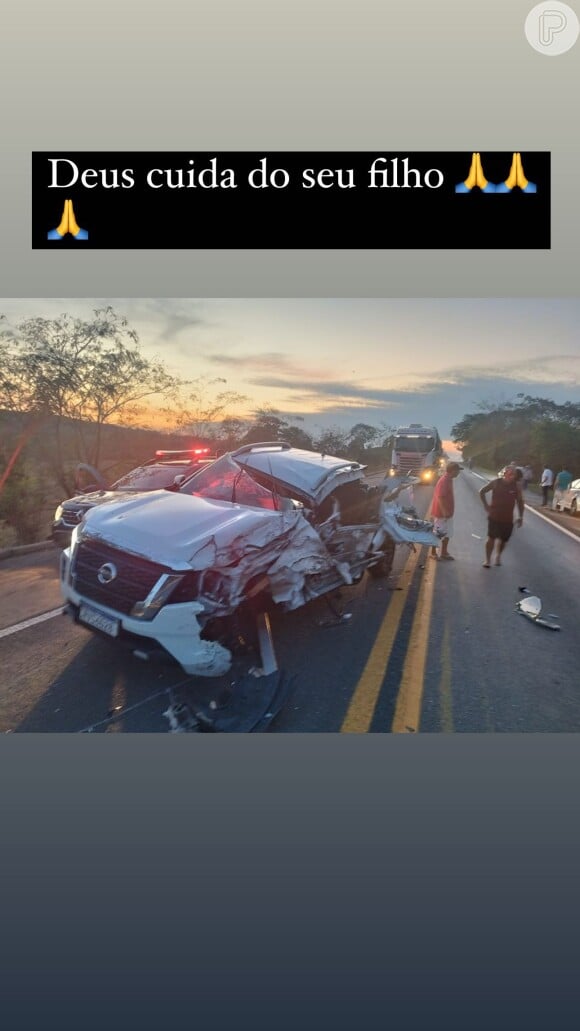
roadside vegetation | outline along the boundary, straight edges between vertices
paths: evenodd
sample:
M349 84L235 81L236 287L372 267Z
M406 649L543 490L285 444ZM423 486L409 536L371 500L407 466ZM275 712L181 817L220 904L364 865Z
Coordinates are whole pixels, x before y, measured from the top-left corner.
M475 413L468 414L452 428L451 437L466 461L471 459L475 466L496 472L511 461L532 467L535 484L539 481L543 468L548 465L555 473L562 468L566 467L575 478L580 478L580 404L569 402L558 404L548 399L519 394L514 401L495 404L480 402Z

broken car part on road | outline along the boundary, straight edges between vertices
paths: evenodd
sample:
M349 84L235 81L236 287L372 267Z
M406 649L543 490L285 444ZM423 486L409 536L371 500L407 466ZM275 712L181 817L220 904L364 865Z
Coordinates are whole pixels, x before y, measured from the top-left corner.
M516 606L516 610L533 622L538 625L556 631L561 629L559 624L555 623L550 619L543 618L541 614L542 612L542 604L540 598L536 596L529 596L517 602ZM526 588L520 588L520 592L526 590Z

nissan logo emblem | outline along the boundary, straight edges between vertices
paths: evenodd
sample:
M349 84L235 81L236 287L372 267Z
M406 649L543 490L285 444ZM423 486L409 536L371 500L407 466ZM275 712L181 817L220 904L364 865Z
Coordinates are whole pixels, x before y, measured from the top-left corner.
M117 577L117 569L113 563L104 563L98 571L97 578L101 584L107 584L112 582Z

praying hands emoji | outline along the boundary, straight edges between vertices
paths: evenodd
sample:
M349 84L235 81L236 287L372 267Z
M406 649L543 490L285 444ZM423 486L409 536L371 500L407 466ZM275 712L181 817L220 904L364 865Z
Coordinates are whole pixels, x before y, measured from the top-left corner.
M68 232L77 240L87 240L89 236L88 232L84 229L80 228L76 220L73 207L72 200L65 200L63 212L61 220L58 226L48 232L47 237L50 240L61 240Z
M536 185L528 180L524 174L522 162L521 153L517 152L513 153L511 168L508 177L503 182L496 184L489 182L483 172L480 153L475 151L472 156L472 161L467 179L455 185L455 193L469 193L475 187L479 188L483 193L498 193L503 194L511 192L514 187L518 187L522 192L527 194L536 193Z

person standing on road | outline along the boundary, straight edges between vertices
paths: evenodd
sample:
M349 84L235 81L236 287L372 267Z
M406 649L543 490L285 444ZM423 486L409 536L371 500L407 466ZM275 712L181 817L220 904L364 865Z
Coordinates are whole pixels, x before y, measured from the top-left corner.
M488 516L488 531L485 546L485 560L483 564L483 568L490 568L492 556L495 548L495 565L500 567L502 553L512 533L514 524L513 517L514 509L517 505L519 516L515 523L520 528L523 524L524 503L519 480L520 471L508 465L503 476L490 481L480 489L479 494ZM491 502L488 502L486 496L491 491Z
M554 482L554 490L552 502L552 509L557 510L557 502L568 489L573 479L572 474L564 467L562 467L556 476Z
M528 464L523 467L522 488L525 492L528 488L533 479L533 471L530 465Z
M448 549L449 540L453 533L454 499L454 488L453 481L462 469L457 462L449 462L445 472L436 483L433 495L431 511L434 521L434 532L440 536L440 553L435 545L431 549L431 558L438 560L453 560L453 556L449 554Z
M546 507L548 503L548 498L549 492L553 485L554 477L553 471L547 466L543 470L540 481L540 485L542 490L542 507Z

